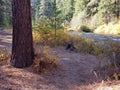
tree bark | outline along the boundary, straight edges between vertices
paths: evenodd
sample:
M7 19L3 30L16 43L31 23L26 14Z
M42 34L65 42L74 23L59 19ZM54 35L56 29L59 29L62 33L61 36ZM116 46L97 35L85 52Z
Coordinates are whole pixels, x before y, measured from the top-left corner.
M27 67L31 65L32 65L34 56L33 46L32 31L31 16L31 7L30 0L12 0L12 6L13 22L13 34L12 49L11 64L13 66L19 68Z

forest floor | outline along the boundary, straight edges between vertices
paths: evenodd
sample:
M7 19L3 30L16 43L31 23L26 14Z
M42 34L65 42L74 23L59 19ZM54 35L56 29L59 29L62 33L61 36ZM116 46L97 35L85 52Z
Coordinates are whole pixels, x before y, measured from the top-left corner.
M35 72L32 66L27 68L20 69L12 67L9 62L0 64L0 90L120 90L120 81L116 81L108 82L103 81L102 78L100 78L98 74L97 76L95 70L100 66L100 62L104 64L101 65L106 64L104 63L110 60L106 58L99 58L95 56L87 54L77 53L65 50L65 48L63 47L59 47L57 48L49 48L51 49L53 54L59 56L60 60L59 59L58 69L57 69L53 71L47 71L43 73L39 73L39 74ZM8 49L11 50L11 41L12 36L11 35L4 32L0 32L0 49L4 47L10 48Z

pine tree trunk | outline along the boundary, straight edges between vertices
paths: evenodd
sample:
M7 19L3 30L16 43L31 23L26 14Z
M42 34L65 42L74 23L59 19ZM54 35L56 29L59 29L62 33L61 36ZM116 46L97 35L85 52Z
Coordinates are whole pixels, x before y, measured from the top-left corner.
M31 65L33 62L34 55L33 48L32 30L31 19L31 11L30 0L12 0L12 4L13 20L13 34L12 49L12 53L11 62L12 66L19 68L27 67Z

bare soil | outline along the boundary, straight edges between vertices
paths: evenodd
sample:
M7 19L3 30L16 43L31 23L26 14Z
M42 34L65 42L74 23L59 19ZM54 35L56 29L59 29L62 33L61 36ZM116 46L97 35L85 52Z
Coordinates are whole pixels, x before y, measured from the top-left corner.
M66 50L65 49L64 47L59 47L57 48L51 48L53 54L59 56L60 58L58 66L58 69L51 71L47 71L43 73L36 73L33 68L32 66L27 68L20 69L12 67L9 62L8 62L4 64L0 64L0 90L120 90L120 82L107 82L102 81L102 79L96 71L97 68L101 67L101 65L105 65L106 62L109 61L107 58L99 58L95 56L87 54L77 53ZM11 50L11 44L12 38L10 34L0 32L0 49L4 47L10 48L8 49Z

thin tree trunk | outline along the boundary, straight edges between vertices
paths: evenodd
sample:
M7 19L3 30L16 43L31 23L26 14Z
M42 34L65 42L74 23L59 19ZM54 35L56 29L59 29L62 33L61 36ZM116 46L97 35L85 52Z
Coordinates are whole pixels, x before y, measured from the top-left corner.
M11 64L15 67L21 68L30 66L33 62L34 55L33 48L32 30L31 19L31 11L30 0L12 0L12 4L13 20L13 36L12 47L12 51Z

